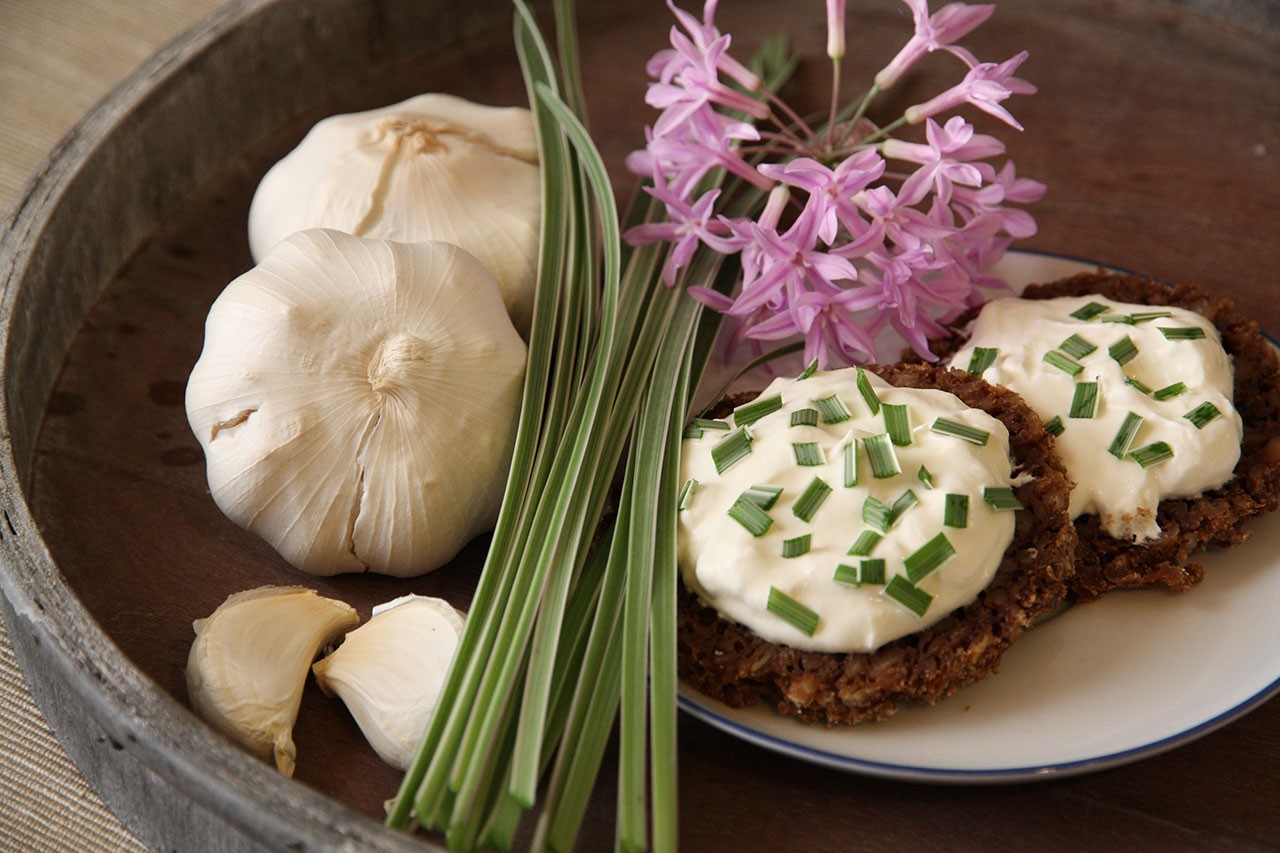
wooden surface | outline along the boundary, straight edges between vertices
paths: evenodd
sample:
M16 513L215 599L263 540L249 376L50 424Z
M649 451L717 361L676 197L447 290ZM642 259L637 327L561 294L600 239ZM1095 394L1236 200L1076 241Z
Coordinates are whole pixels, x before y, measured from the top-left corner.
M184 379L198 355L206 307L230 278L249 265L243 219L256 179L306 130L304 121L227 165L219 179L189 200L118 275L88 317L67 358L38 446L33 505L47 542L76 594L139 668L184 703L183 671L192 619L207 614L230 592L265 583L306 583L352 602L365 616L372 604L409 590L466 600L482 542L455 566L417 581L353 577L312 580L293 571L259 541L222 518L208 497L198 446L187 430L181 404ZM983 57L1002 58L1025 46L1033 55L1022 70L1042 91L1011 104L1028 130L1009 141L1020 173L1049 183L1050 193L1034 210L1042 230L1024 246L1085 257L1228 293L1269 332L1280 332L1274 280L1280 269L1280 40L1144 2L1059 1L1005 5L970 45ZM688 850L999 849L1061 847L1179 849L1263 848L1280 846L1280 702L1272 701L1247 717L1188 746L1128 767L1035 785L972 788L890 783L819 768L749 747L688 718L681 718L681 840ZM604 15L582 34L592 121L612 166L641 138L644 58L663 41L669 21L654 2L653 15ZM374 757L341 707L310 688L300 718L298 779L376 818L399 777ZM373 107L431 87L498 104L520 99L516 68L498 33L343 95L331 108ZM906 33L902 6L883 2L852 3L848 77L865 81ZM745 50L777 23L776 3L725 2L720 20ZM583 849L605 849L611 836L609 767ZM786 22L803 53L821 56L823 20L814 12ZM797 85L822 85L818 66Z

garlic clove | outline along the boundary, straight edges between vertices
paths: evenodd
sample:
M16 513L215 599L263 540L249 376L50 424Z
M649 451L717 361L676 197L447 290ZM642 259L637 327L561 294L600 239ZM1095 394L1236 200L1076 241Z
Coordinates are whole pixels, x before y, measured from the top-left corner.
M196 713L208 723L262 758L273 758L279 771L287 777L293 774L296 756L292 733L309 667L321 650L360 622L355 610L343 602L321 597L312 589L266 586L231 595L209 617L193 622L196 637L189 654L186 673L189 700Z
M210 309L203 352L188 380L186 401L189 423L205 451L210 495L229 518L265 539L296 567L318 575L368 571L411 577L447 563L470 539L492 527L501 501L518 419L526 350L505 312L493 277L467 252L442 242L410 244L360 238L333 231L315 230L295 233L276 246L259 265L231 283Z
M271 168L258 186L249 213L249 238L254 260L261 260L272 247L291 233L311 228L329 228L360 236L411 242L434 240L454 243L476 256L496 278L512 320L523 336L531 323L541 209L538 157L531 115L527 109L484 106L445 94L427 94L381 109L330 117L317 124L293 151Z
M337 696L344 702L372 747L386 763L406 770L413 759L436 704L463 627L463 617L442 599L410 595L374 608L371 619L349 635L335 651L311 667L323 692Z

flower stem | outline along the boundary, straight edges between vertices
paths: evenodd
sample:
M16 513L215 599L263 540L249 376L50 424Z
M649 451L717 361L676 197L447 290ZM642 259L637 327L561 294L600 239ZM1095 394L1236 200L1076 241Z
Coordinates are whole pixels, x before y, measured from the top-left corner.
M835 142L835 131L837 123L837 117L839 110L839 99L841 79L841 60L837 58L832 58L832 74L831 93L827 132L827 147L833 147Z

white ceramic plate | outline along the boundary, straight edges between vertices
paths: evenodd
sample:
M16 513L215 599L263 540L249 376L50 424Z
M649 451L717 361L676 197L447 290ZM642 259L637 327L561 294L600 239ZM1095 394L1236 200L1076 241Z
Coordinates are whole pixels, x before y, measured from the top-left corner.
M1253 522L1253 539L1235 549L1203 555L1206 580L1185 594L1175 595L1153 590L1125 591L1069 610L1024 635L1005 655L998 673L931 707L906 709L882 723L842 728L815 727L779 714L766 705L734 710L681 684L680 706L692 715L751 743L808 761L858 773L905 780L974 783L1024 781L1082 773L1135 761L1185 744L1253 710L1280 690L1280 517L1267 516ZM1097 264L1046 255L1012 252L999 271L1016 286L1096 268Z

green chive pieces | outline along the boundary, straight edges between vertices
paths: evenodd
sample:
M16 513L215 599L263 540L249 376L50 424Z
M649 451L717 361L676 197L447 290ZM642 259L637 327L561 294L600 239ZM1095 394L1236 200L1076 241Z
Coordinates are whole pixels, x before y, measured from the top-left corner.
M821 415L822 421L827 424L837 424L851 419L852 413L837 395L833 394L823 398L812 401L812 404Z
M1207 424L1221 416L1222 412L1211 402L1205 401L1190 411L1186 413L1183 417L1188 420L1198 429L1203 429Z
M1056 415L1051 419L1044 423L1043 427L1047 433L1056 437L1062 435L1065 430L1065 426L1061 416Z
M800 536L784 540L782 544L782 557L787 559L799 557L809 552L811 545L811 534L806 533Z
M694 494L698 486L698 481L694 478L689 478L684 484L681 490L678 501L678 509L682 511L688 509Z
M889 524L891 528L901 517L905 512L919 503L919 499L912 490L908 489L898 497L890 507Z
M859 477L858 466L858 460L856 440L852 439L842 449L843 474L843 483L845 488L851 488L857 485Z
M1076 334L1073 334L1060 344L1058 349L1074 359L1081 359L1097 350L1097 345Z
M820 446L815 442L793 442L792 445L794 458L797 465L808 467L824 465L825 458Z
M882 534L888 532L892 518L892 509L890 505L886 504L873 496L868 496L864 502L861 515L864 522Z
M1150 396L1153 392L1149 386L1137 379L1126 375L1124 379L1125 384L1133 387L1141 393Z
M722 474L734 464L744 458L751 453L752 445L751 434L744 429L739 428L720 440L711 450L712 459L718 473Z
M1118 459L1123 459L1127 453L1143 421L1143 417L1131 411L1127 414L1108 448L1108 452Z
M790 418L790 427L805 426L816 426L818 422L819 413L817 409L811 408L802 408L791 413Z
M1128 457L1134 460L1145 469L1173 458L1174 454L1173 450L1166 442L1158 441L1128 453Z
M943 526L955 528L967 528L969 502L969 496L965 494L949 493L945 496Z
M917 473L917 478L926 489L932 490L934 486L932 475L924 465L921 465Z
M884 403L882 407L886 429L892 442L896 446L907 446L912 443L911 430L907 406L902 404L892 404Z
M858 575L859 583L881 585L885 583L885 560L877 558L865 559L861 561Z
M1070 314L1073 318L1084 321L1093 319L1099 315L1111 310L1109 306L1096 302L1092 301L1085 305Z
M1077 383L1074 389L1073 398L1069 412L1069 418L1088 419L1096 416L1098 403L1098 383L1094 381Z
M1074 377L1083 371L1083 366L1073 359L1063 353L1056 350L1051 350L1044 355L1042 360L1052 366L1057 368Z
M1133 315L1129 314L1122 314L1118 315L1111 315L1100 317L1101 322L1105 323L1134 325Z
M1184 382L1178 381L1155 391L1153 395L1156 400L1163 401L1175 398L1188 391L1187 387Z
M967 371L975 376L979 376L994 363L1000 352L998 348L980 347L975 347L971 355Z
M983 487L983 500L993 509L999 511L1022 510L1024 506L1013 492L1012 487Z
M856 567L845 564L838 564L837 568L833 576L833 580L839 583L851 586L860 586L859 572Z
M872 386L865 372L862 368L857 368L856 373L856 384L859 391L874 416L879 413L881 403L875 390Z
M1159 327L1159 330L1167 340L1196 340L1205 338L1206 334L1203 328L1191 326L1193 327Z
M1172 316L1171 311L1150 311L1146 312L1139 312L1129 315L1132 323L1136 325L1145 322L1155 319L1160 319Z
M1111 357L1119 364L1123 366L1137 356L1139 352L1138 348L1129 335L1125 336L1110 346L1108 350Z
M746 426L755 422L770 414L783 408L783 402L780 395L773 395L769 397L759 399L735 408L733 412L734 423L738 426Z
M980 446L985 446L989 440L990 432L946 418L939 417L933 423L930 428L932 432L959 438Z
M726 422L722 420L702 418L694 418L692 424L703 430L722 431L730 431L730 425Z
M792 511L795 516L806 522L811 522L814 516L832 492L831 487L824 482L821 478L815 477L796 500L793 506Z
M851 556L869 556L873 551L876 545L881 541L882 537L879 533L871 530L865 530L859 536L847 553Z
M812 636L816 632L819 622L819 617L817 613L794 599L775 587L771 587L767 604L767 609L772 613L780 617L797 629L808 636Z
M923 616L927 611L933 599L933 596L917 587L905 578L896 574L886 585L884 591L886 595L906 607L918 616Z
M888 434L881 434L864 437L862 440L874 477L878 479L885 479L899 474L901 470Z
M738 497L728 511L728 515L740 524L754 537L759 537L765 534L771 526L773 522L772 518L752 500L744 494Z
M818 365L818 360L815 358L808 363L804 370L797 378L799 380L804 380L809 378L817 371Z
M742 497L747 499L754 503L761 509L766 511L772 508L783 491L783 487L779 486L754 484L742 493Z
M905 558L903 564L909 580L916 583L937 569L944 562L957 552L944 533L939 533L916 551Z

